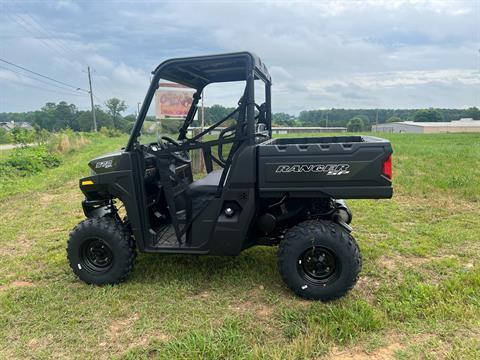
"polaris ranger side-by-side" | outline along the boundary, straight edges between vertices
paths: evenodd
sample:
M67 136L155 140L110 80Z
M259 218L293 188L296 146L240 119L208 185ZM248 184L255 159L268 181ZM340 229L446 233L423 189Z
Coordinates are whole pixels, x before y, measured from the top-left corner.
M356 284L362 264L359 248L351 233L352 215L343 198L390 198L392 194L391 144L386 140L368 136L342 136L272 139L271 79L265 64L254 54L247 52L173 59L160 64L153 72L152 80L127 144L121 151L94 159L89 164L93 174L80 180L80 188L84 195L83 208L86 218L71 231L67 249L69 263L75 274L85 282L99 285L121 283L131 273L137 249L144 252L170 254L223 255L237 255L243 250L256 245L278 245L278 267L284 282L299 296L309 299L331 300L342 296ZM141 142L141 129L160 80L176 83L194 89L191 105L176 140L164 135L153 142ZM226 117L197 134L189 136L189 127L193 122L203 90L208 84L243 81L245 85L236 109ZM206 176L197 181L193 180L190 156L191 150L200 150L203 154ZM255 84L262 84L263 104L255 103ZM232 124L223 128L215 140L205 136L228 121ZM124 204L126 216L119 216L119 204Z

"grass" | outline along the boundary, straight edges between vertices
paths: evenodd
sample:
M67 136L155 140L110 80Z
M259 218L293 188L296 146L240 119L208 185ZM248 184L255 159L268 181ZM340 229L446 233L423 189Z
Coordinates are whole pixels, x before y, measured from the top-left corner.
M69 230L83 218L80 203L82 196L78 188L78 178L88 173L87 161L95 156L122 146L126 139L104 139L100 142L93 141L79 152L66 154L62 166L23 179L0 190L0 358L113 358L126 359L149 358L172 359L304 359L321 358L476 359L480 357L480 242L480 182L480 136L476 134L419 135L401 134L386 136L393 142L395 195L392 200L352 200L354 234L363 252L364 267L360 281L347 297L331 303L306 302L293 296L283 285L276 268L276 249L264 247L252 248L235 258L219 257L172 256L140 254L132 278L120 286L95 287L83 284L74 277L66 262L65 245Z

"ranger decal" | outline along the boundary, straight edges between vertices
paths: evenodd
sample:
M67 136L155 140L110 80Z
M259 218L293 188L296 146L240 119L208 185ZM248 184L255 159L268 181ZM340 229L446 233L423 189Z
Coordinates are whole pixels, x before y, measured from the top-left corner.
M348 164L294 164L290 165L279 165L275 172L278 173L325 173L325 175L345 175L350 173L349 166Z

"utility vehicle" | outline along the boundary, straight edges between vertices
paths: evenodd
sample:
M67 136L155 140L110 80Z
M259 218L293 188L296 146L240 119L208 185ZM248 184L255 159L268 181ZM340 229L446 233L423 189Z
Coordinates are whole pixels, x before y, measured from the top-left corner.
M141 252L169 254L222 255L238 255L241 251L256 245L278 246L278 266L281 276L290 289L303 298L325 301L341 297L356 284L363 261L358 246L351 234L352 215L343 198L388 198L392 197L391 144L386 140L368 136L337 136L298 138L272 138L271 78L265 64L252 52L240 52L226 54L172 59L161 63L152 73L152 80L125 148L117 152L96 158L89 163L92 174L80 180L80 189L84 193L83 210L87 219L78 224L70 234L67 250L69 263L75 274L83 281L100 285L121 283L131 273L137 248ZM151 142L142 142L141 128L161 78L194 89L190 108L176 139L164 135ZM205 87L212 83L243 82L245 86L235 111L198 134L189 136L189 128L194 120L200 98ZM206 175L197 181L193 180L190 154L193 149L203 153ZM205 136L228 121L234 124L221 129L217 139ZM255 103L255 85L260 85L263 104ZM120 215L118 206L124 206L126 215Z

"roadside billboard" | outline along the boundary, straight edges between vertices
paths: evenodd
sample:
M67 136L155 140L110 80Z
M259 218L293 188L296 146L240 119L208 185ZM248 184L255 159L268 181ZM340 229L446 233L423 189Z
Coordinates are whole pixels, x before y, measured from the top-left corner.
M160 119L171 118L185 118L191 105L194 89L189 88L179 84L173 83L160 83L155 95L155 110L156 118Z

